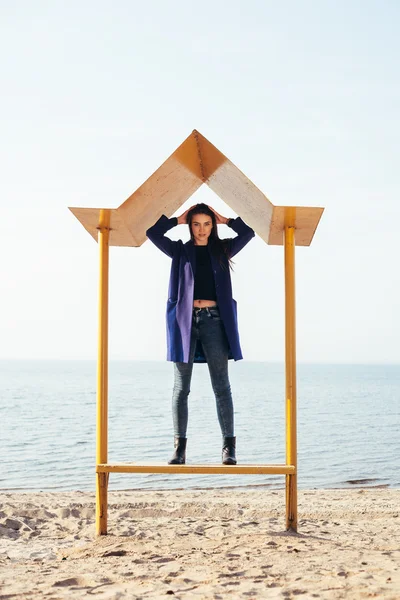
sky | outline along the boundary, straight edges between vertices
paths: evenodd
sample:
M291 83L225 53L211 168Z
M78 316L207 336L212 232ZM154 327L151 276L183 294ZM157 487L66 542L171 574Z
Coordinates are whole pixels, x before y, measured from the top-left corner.
M296 250L297 356L299 362L344 363L399 363L400 316L399 221L400 59L400 4L394 0L286 0L236 0L112 1L0 0L0 140L1 266L0 289L0 359L97 359L98 246L66 207L117 207L139 187L196 127L250 178L275 205L322 206L326 209L311 245ZM147 240L140 248L110 248L110 359L166 360L165 312L170 260ZM284 361L284 280L282 247L269 246L257 236L236 258L232 278L244 358L250 361ZM204 185L176 214L196 202L207 202L225 217L237 215ZM172 239L188 239L187 227L181 225L169 232ZM222 237L233 233L221 226Z

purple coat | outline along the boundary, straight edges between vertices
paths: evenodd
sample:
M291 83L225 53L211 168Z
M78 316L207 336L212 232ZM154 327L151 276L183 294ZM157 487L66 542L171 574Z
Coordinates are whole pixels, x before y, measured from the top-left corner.
M189 358L192 322L194 287L194 277L196 264L195 247L192 239L184 244L181 240L173 241L164 235L169 230L177 225L177 218L168 219L164 214L156 223L146 231L146 235L155 245L172 259L169 286L166 317L167 325L167 361L188 363ZM237 316L237 303L232 297L232 289L229 266L227 257L223 257L224 269L210 252L211 265L214 273L217 301L221 317L227 337L230 349L229 358L236 360L243 359L239 339ZM234 238L229 238L229 256L233 257L255 236L254 231L239 217L230 221L229 226L239 235ZM199 341L195 353L194 362L207 362Z

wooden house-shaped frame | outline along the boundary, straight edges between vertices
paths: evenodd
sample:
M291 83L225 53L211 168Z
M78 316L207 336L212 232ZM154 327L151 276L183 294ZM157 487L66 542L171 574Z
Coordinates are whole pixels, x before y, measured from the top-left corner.
M96 501L96 535L107 535L108 489L109 473L146 473L267 474L283 474L286 479L286 528L297 531L297 464L296 413L296 338L295 315L295 246L310 246L324 208L288 206L275 206L231 161L195 129L163 164L118 208L69 208L99 245L100 264L99 283L99 320L97 386ZM222 465L179 465L130 463L108 464L108 314L109 246L127 246L140 247L147 239L145 232L163 213L169 218L202 184L206 184L268 244L284 246L285 292L286 460L286 464L253 464L229 466Z

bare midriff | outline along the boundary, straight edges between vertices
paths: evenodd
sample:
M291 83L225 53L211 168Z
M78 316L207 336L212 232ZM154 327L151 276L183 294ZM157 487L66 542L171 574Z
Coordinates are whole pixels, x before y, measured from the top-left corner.
M217 306L216 301L210 300L201 300L198 299L194 300L193 306L197 308L204 308L208 307Z

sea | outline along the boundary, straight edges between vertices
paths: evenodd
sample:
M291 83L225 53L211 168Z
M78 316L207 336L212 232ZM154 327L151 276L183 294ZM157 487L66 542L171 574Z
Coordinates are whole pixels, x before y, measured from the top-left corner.
M400 365L299 364L297 368L297 397L298 486L304 489L371 487L400 488ZM4 361L0 362L0 440L1 444L0 491L58 491L95 489L96 401L96 361ZM173 451L171 404L173 381L173 364L168 362L111 361L109 367L109 421L108 462L167 462ZM230 378L234 401L238 464L280 464L285 462L285 381L284 364L240 361L230 364ZM221 461L221 437L207 364L194 365L189 404L187 464L215 464ZM110 490L144 489L279 488L284 487L284 475L244 475L110 474Z

